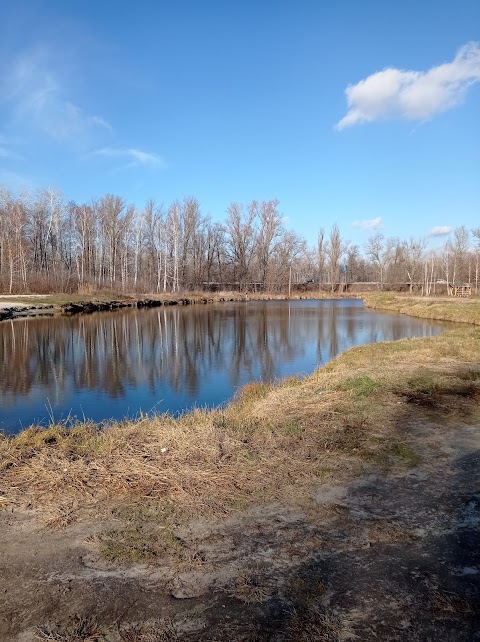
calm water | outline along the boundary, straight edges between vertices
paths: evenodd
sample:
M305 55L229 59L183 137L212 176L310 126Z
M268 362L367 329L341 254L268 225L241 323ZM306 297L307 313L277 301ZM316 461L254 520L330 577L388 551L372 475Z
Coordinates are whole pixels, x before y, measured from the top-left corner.
M441 325L424 320L366 310L360 300L305 301L301 300L180 306L97 314L64 318L19 320L0 323L0 428L8 432L14 432L34 422L48 423L51 417L57 420L73 417L99 420L138 415L139 411L178 412L195 406L217 405L232 397L239 387L252 380L271 380L295 373L308 373L352 346L371 342L437 335L442 329Z

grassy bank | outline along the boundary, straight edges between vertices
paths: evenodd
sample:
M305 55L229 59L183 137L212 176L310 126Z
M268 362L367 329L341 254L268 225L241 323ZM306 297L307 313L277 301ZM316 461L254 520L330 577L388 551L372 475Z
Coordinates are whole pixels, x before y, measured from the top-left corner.
M104 425L80 424L68 430L59 424L45 429L29 428L13 438L0 438L1 506L7 508L25 506L41 509L47 522L69 523L84 507L102 511L102 507L121 502L152 506L164 516L223 515L258 502L280 500L303 505L318 482L349 470L353 474L368 467L413 466L421 455L418 445L409 436L405 426L414 421L479 421L480 388L480 328L455 328L433 338L366 345L352 349L302 381L293 378L274 385L248 384L226 409L209 411L196 410L177 419L165 415Z
M428 319L448 321L461 323L480 324L480 298L463 299L447 298L412 297L384 293L386 294L365 295L364 300L366 306L373 309L382 309Z

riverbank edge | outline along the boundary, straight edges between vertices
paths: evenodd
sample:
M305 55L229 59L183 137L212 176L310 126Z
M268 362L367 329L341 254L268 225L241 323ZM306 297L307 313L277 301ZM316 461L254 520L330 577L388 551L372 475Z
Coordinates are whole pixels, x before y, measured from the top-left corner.
M163 306L189 305L218 303L281 300L292 300L363 299L367 308L383 310L428 319L480 325L480 298L458 299L443 297L432 298L386 293L373 294L369 293L300 293L289 296L282 294L269 293L247 294L237 292L203 293L192 293L152 295L142 297L118 294L91 297L58 295L0 295L0 321L39 316L71 316L102 311L112 311L139 308L151 308Z
M196 293L185 293L178 295L171 294L140 297L119 294L112 297L107 296L87 298L79 296L74 298L56 295L0 295L0 302L0 321L29 317L44 316L71 316L103 311L112 311L137 308L151 308L163 306L206 304L232 302L264 301L275 300L309 300L351 298L362 298L362 295L354 295L323 293L296 294L289 297L285 295L271 293L245 294L237 292L223 292L214 294ZM11 302L11 306L6 305Z
M362 296L366 307L370 309L389 311L425 319L480 325L480 298L461 299L442 297L443 298L402 296L386 293L384 294L367 294Z

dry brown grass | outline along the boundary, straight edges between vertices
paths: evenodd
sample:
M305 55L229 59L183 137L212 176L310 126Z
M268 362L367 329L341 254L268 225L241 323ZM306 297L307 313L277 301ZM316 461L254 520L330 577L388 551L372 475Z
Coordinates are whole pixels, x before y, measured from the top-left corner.
M43 627L36 632L34 639L40 642L52 641L53 642L99 642L105 637L100 633L100 628L93 618L76 618L64 631L58 631L49 627Z
M366 306L375 309L384 309L422 318L456 322L461 323L480 324L480 298L476 297L463 299L459 298L445 297L438 298L434 297L418 297L390 294L367 295L364 298Z
M246 567L239 570L228 592L232 596L247 604L261 603L266 601L271 598L272 592L272 588L269 584L268 574L258 567Z
M122 642L179 642L181 638L173 621L166 619L152 623L146 623L120 628L118 632Z

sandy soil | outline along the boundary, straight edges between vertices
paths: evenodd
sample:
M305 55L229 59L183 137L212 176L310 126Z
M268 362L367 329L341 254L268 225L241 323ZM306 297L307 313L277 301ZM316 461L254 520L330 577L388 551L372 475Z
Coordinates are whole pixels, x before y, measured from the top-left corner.
M0 309L21 308L29 308L28 304L22 302L14 299L2 299L4 298L0 299Z
M137 642L186 641L331 641L354 640L471 642L480 638L480 426L459 425L454 428L417 424L403 427L406 433L416 438L423 457L420 465L384 471L366 467L362 476L349 480L349 474L319 486L302 511L280 504L263 505L215 521L194 521L174 533L182 554L181 562L170 554L149 564L114 565L101 557L95 533L122 525L122 512L116 509L102 522L85 512L74 524L67 519L46 529L42 514L29 509L0 512L0 639L4 642L28 642L32 640Z
M19 316L24 316L27 311L30 315L41 314L44 310L44 308L51 308L52 306L47 305L49 296L47 295L21 295L19 298L14 295L0 295L0 310L12 310L12 318ZM45 300L45 304L39 303L39 299L41 301Z

